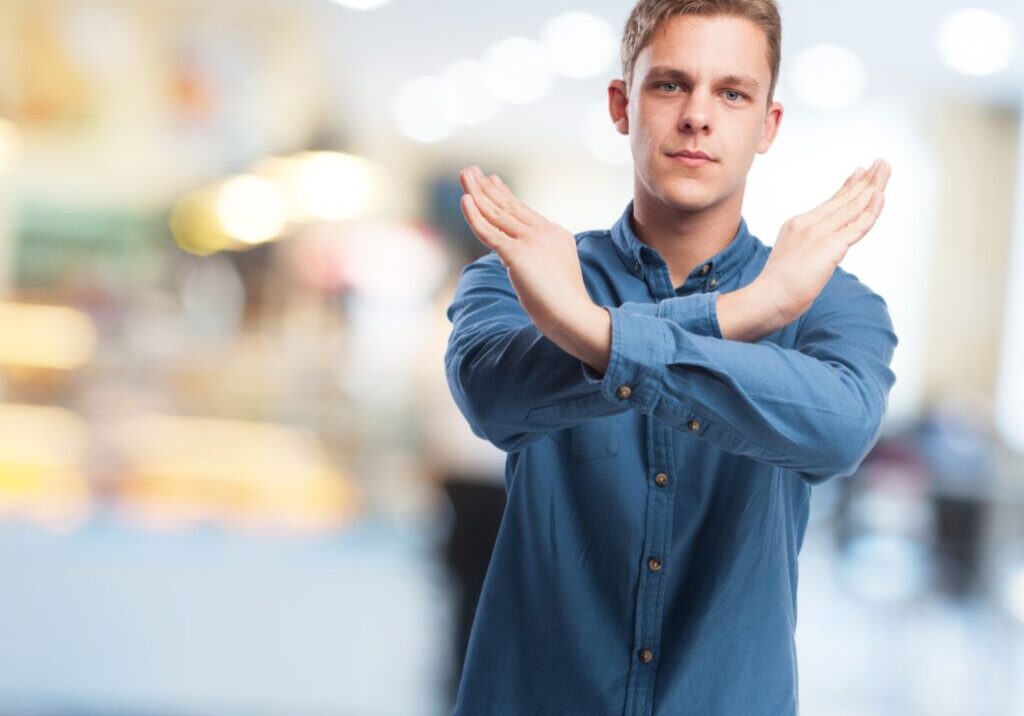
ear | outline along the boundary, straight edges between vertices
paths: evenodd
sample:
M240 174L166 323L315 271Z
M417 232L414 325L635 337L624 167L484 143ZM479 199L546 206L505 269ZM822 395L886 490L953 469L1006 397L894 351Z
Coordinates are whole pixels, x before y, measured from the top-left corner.
M616 129L621 135L628 135L629 131L628 108L628 93L624 81L615 79L610 82L608 89L609 113Z
M760 139L756 151L761 154L766 153L773 143L778 133L784 112L784 106L778 102L773 102L766 115Z

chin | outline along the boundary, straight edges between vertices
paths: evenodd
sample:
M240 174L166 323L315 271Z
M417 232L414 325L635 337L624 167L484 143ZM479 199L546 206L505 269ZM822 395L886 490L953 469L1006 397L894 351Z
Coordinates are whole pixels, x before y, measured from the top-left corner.
M664 200L670 205L680 210L689 211L696 211L704 209L715 203L716 197L709 187L699 185L689 180L683 187L678 184L671 187L663 195Z

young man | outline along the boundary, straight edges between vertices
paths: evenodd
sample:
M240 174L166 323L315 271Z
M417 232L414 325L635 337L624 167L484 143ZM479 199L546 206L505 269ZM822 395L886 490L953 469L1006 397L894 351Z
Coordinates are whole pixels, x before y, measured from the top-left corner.
M837 264L870 228L881 211L889 169L884 161L857 172L823 205L786 223L771 249L749 232L741 213L746 176L755 154L769 151L784 111L772 98L779 67L780 19L774 0L641 0L627 22L623 45L623 77L609 84L610 119L630 138L635 168L634 197L612 229L572 235L522 204L497 177L486 177L476 168L462 172L464 213L476 236L495 252L466 266L447 314L453 325L445 359L449 387L473 431L509 453L505 470L508 501L478 607L454 713L571 716L654 714L773 716L799 713L795 647L797 564L813 485L852 475L878 437L894 375L889 367L897 340L885 301Z

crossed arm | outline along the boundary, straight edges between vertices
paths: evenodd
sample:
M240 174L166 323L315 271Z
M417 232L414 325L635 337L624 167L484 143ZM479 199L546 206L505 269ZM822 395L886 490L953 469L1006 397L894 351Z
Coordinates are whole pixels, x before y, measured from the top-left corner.
M479 238L486 234L496 252L466 267L447 315L454 325L444 362L452 394L476 434L509 451L518 450L546 433L593 418L634 409L706 439L724 450L790 468L811 484L852 473L877 439L894 375L889 367L897 341L884 300L833 263L825 280L830 290L815 289L808 308L767 300L768 278L786 276L786 265L765 266L758 285L727 294L717 292L669 299L656 304L637 303L600 307L576 293L574 271L580 270L574 237L557 234L555 224L536 222L533 236L499 216L498 202L479 212L489 197L472 191L462 207ZM806 275L808 242L821 237L821 226L798 217L788 246L777 241L771 256L801 256L801 269ZM788 349L756 340L800 317L796 348ZM845 211L878 215L862 175L859 206L846 197ZM534 219L513 204L508 190L503 206L517 211L524 223ZM857 173L830 202L857 187ZM847 219L838 225L841 230L867 232ZM481 221L493 228L505 223L500 233L488 234ZM558 274L559 261L570 270Z

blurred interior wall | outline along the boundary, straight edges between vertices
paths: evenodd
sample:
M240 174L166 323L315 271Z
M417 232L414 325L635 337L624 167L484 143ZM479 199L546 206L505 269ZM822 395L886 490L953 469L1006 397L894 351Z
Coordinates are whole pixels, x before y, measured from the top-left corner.
M10 285L10 270L13 248L12 226L11 185L10 176L0 168L0 297L7 295Z
M1012 233L1014 191L1020 118L1018 111L947 102L936 104L928 129L937 165L937 193L935 231L932 255L925 258L930 277L925 328L924 392L926 400L962 390L995 400ZM921 270L925 267L909 265L907 271Z
M1020 368L1024 363L1024 121L1018 124L1018 141L1016 155L1016 175L1014 185L1014 220L1011 256L1008 265L1008 279L1006 290L1001 363L997 399L997 421L1002 437L1019 451L1024 452L1024 372Z

